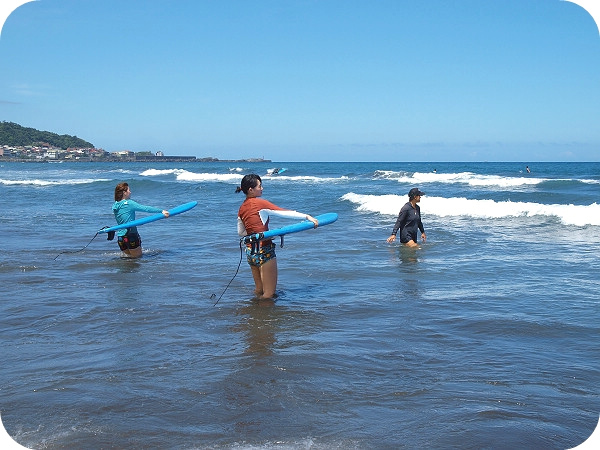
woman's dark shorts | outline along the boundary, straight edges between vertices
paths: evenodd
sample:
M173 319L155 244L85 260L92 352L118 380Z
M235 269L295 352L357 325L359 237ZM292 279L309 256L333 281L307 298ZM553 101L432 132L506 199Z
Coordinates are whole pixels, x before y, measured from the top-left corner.
M129 249L133 249L138 248L141 244L141 238L137 232L132 233L127 233L126 235L118 237L118 244L121 250L124 251Z

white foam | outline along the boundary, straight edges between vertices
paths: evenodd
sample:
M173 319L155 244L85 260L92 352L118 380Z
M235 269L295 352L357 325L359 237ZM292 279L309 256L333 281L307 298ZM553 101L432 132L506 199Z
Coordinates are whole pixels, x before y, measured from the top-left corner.
M186 170L180 169L148 169L140 173L140 176L160 176L172 174L178 174L185 171Z
M499 187L506 188L536 185L550 180L545 178L523 177L507 177L496 175L481 175L470 172L448 173L439 173L429 172L425 173L419 172L412 173L406 172L384 171L379 170L375 172L375 178L384 178L396 180L400 183L413 184L439 183L456 184L464 184L476 187Z
M170 175L174 174L177 181L233 181L231 180L240 181L240 175L236 173L219 174L217 173L198 173L192 172L182 169L148 169L139 174L142 176L150 177Z
M333 177L300 176L291 176L279 175L271 176L267 175L262 178L267 178L271 180L281 180L301 182L325 183L330 182L335 182L344 181L349 179L347 176Z
M107 171L109 172L113 172L120 173L129 174L138 173L134 171L128 169L118 168L119 169L114 169Z
M149 177L162 176L174 174L177 181L228 182L233 181L237 183L241 182L241 177L238 172L244 170L239 168L229 168L230 173L198 173L180 169L149 169L144 171L139 175ZM299 176L295 176L275 175L277 176L264 175L262 178L273 180L319 183L336 182L348 180L348 176L335 177Z
M176 179L179 181L210 181L227 182L231 181L240 182L241 178L239 174L229 174L207 173L196 173L187 171L183 171L177 175Z
M589 205L576 205L546 204L522 202L484 200L461 198L448 198L427 196L422 198L420 204L422 211L429 215L441 217L470 217L480 219L493 218L526 217L539 216L556 217L564 224L584 226L589 225L600 226L600 205L596 203ZM374 212L386 215L397 215L401 207L406 201L406 196L394 195L365 195L349 193L342 196L342 200L346 200L359 205L356 210Z
M99 182L112 181L109 179L70 179L48 180L37 179L23 180L12 180L0 179L0 184L9 185L23 185L40 186L69 185L89 184Z

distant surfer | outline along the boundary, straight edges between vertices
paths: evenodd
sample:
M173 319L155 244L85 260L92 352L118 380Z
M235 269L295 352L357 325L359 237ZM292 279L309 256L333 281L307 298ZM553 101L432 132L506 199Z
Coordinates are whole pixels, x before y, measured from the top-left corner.
M531 173L531 171L529 167L527 165L526 168L527 173Z
M306 219L312 221L316 229L319 221L310 215L291 210L286 210L262 198L263 190L261 177L256 174L248 174L243 177L240 186L236 188L236 193L241 191L247 196L238 211L237 229L240 236L263 232L268 230L270 216L294 219ZM278 274L274 243L271 239L258 242L258 246L247 245L246 249L247 261L250 266L255 284L255 295L260 299L272 299L275 295Z
M169 212L158 208L142 205L130 199L131 193L128 183L122 182L117 185L115 189L115 202L111 208L119 225L135 220L135 211L141 211L151 213L162 213L165 217L169 217ZM137 227L130 227L132 228L121 229L117 231L119 249L129 257L137 258L142 256L141 239L137 231Z
M388 244L394 242L398 231L400 231L400 242L409 247L418 247L417 240L417 231L421 230L421 238L424 243L427 239L421 219L420 206L416 203L419 203L421 196L426 195L417 188L413 188L408 192L409 201L401 208L391 235L387 240Z

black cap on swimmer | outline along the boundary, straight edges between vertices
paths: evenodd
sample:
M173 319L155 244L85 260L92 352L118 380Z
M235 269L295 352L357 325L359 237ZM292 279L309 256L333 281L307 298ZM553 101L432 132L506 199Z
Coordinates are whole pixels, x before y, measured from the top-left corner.
M413 188L409 191L408 195L410 199L415 198L413 197L425 195L425 193L421 191L417 188Z

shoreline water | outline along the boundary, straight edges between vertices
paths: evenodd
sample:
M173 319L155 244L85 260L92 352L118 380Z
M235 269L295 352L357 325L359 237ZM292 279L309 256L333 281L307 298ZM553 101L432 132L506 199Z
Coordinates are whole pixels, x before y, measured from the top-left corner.
M600 163L529 164L533 174L525 175L523 163L286 163L283 175L267 175L274 163L243 164L215 163L167 164L114 164L6 165L0 168L0 183L9 201L0 215L0 225L11 233L0 255L0 279L7 297L0 305L0 331L4 345L4 365L0 368L2 421L15 441L33 448L88 447L233 448L463 448L572 448L585 440L598 424L600 370L597 358L600 225L591 224L600 194ZM277 302L273 308L262 308L252 301L253 280L239 247L235 224L241 196L233 193L242 175L250 170L263 176L264 197L281 206L311 213L337 212L340 218L329 226L288 236L277 254L280 275ZM110 210L115 183L128 180L137 201L159 207L199 200L199 205L188 213L140 227L145 256L139 261L123 260L115 243L97 238L83 251L53 259L61 250L79 250L101 226L115 223ZM385 242L399 209L413 185L424 191L421 209L428 240L417 253ZM210 297L232 282L216 308Z

